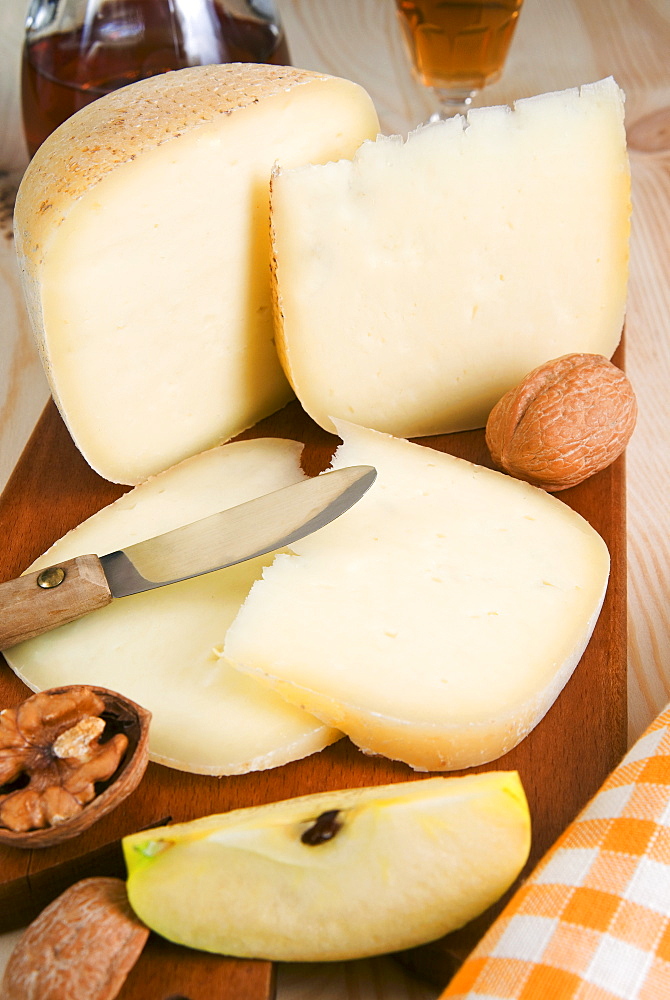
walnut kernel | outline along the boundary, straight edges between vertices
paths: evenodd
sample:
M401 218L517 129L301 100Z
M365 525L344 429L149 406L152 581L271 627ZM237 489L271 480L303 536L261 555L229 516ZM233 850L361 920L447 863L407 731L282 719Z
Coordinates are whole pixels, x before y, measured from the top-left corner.
M146 768L149 713L127 699L105 689L74 685L35 694L17 706L0 711L0 842L29 847L46 846L76 835L115 806L135 788Z

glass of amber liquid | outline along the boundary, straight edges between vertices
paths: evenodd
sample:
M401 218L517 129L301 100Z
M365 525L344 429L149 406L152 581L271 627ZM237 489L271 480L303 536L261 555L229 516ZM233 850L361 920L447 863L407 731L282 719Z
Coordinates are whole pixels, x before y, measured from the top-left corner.
M522 5L524 0L396 0L397 13L416 75L422 84L433 91L438 101L439 108L430 120L445 118L467 110L475 94L485 86L496 81L501 75Z
M147 77L188 66L233 62L289 64L289 53L274 0L32 0L28 11L22 61L22 108L24 132L31 157L50 132L78 110L108 92Z

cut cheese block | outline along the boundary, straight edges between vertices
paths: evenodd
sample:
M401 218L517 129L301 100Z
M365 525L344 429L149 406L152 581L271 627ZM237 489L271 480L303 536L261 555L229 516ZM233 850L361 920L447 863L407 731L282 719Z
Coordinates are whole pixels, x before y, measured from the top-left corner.
M15 220L17 247L29 312L53 395L78 447L95 470L112 482L137 483L185 458L232 437L283 405L292 395L277 358L273 342L270 282L269 187L272 166L331 161L352 155L362 140L376 135L379 126L371 100L360 87L347 81L291 68L234 64L187 69L150 78L104 97L77 113L44 143L29 166L18 195Z
M491 107L418 129L403 143L398 135L364 143L352 162L278 170L273 178L271 199L279 347L286 372L303 406L322 427L333 431L332 416L407 438L483 426L495 402L532 369L547 360L572 352L612 354L620 340L626 296L630 199L622 94L612 79L580 88L518 101L514 108Z
M4 656L18 676L34 690L79 683L99 685L122 693L151 711L150 759L179 769L216 775L241 773L279 765L322 749L341 735L231 668L221 656L226 630L262 569L272 559L270 555L170 586L113 601L110 605L77 621L7 650ZM34 570L83 553L104 554L304 479L298 463L301 446L291 441L260 439L230 444L196 456L135 488L66 535L32 565Z
M337 429L345 443L336 453L334 465L373 464L379 477L363 499L331 525L292 546L294 554L280 554L254 586L227 635L224 654L242 670L346 734L365 751L404 761L419 770L458 769L489 762L513 748L543 717L571 675L591 635L601 607L608 580L609 556L605 543L588 523L561 501L518 480L416 444L337 421Z

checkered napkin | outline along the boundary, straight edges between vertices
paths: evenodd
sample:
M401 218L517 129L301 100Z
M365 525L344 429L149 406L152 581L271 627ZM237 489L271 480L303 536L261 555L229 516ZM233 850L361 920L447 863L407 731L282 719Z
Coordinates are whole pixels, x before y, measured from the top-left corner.
M519 890L451 982L441 999L482 1000L670 1000L670 709L669 705L629 752L588 805L564 833Z

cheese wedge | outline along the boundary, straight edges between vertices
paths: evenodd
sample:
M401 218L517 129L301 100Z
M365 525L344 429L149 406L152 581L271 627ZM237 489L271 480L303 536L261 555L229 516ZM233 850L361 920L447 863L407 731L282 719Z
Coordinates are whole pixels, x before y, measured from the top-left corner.
M334 466L369 463L378 469L378 479L361 501L335 522L293 546L293 554L280 554L255 585L227 634L224 653L241 670L346 734L364 751L399 759L420 770L460 769L492 761L514 747L544 716L577 665L597 620L608 581L609 557L605 543L583 518L559 500L518 480L422 446L338 421L336 427L345 444L336 452Z
M612 78L582 88L520 100L513 106L482 109L417 130L403 143L398 135L364 143L352 162L276 170L271 198L279 347L285 370L303 406L322 427L333 431L332 416L407 438L483 426L496 400L540 363L571 352L613 354L621 335L626 295L630 204L630 187L621 93Z
M268 208L270 174L274 163L287 166L350 157L362 140L376 135L379 125L371 100L361 87L347 81L291 68L234 64L187 69L150 78L108 95L76 114L45 142L29 165L18 195L15 220L17 248L29 312L52 392L79 449L92 467L109 480L132 484L231 437L283 405L292 395L275 353L272 324Z
M122 693L151 710L150 759L182 770L215 775L234 774L276 766L322 749L341 735L229 666L221 656L226 631L253 583L272 559L271 555L170 586L121 599L84 618L5 651L10 666L32 690L79 683L99 685ZM260 439L223 446L189 459L131 491L66 535L32 565L35 570L56 561L91 552L102 554L155 535L303 479L299 465L300 445L291 441Z

